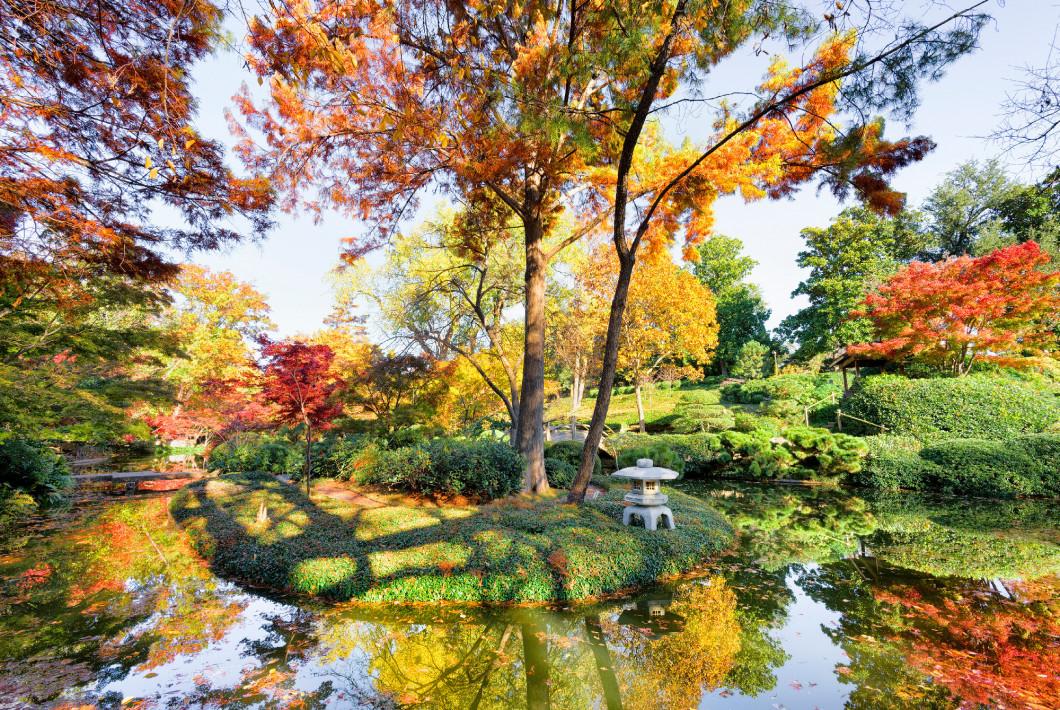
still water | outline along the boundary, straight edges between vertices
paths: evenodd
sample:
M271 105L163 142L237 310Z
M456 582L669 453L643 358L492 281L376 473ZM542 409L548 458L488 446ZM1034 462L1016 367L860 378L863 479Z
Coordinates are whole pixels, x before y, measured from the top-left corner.
M82 503L63 513L42 517L0 539L0 708L525 708L768 708L1060 708L1060 512L1051 501L991 501L728 483L684 486L682 490L713 500L741 530L739 547L696 575L625 598L570 608L442 606L327 606L240 587L219 579L190 555L166 515L166 496Z

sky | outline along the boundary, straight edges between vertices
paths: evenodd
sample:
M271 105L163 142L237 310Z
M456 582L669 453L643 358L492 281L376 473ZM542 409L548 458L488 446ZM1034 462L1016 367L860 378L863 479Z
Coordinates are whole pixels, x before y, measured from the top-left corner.
M899 172L892 184L908 195L908 205L918 207L947 172L966 160L998 157L1016 180L1030 183L1040 177L1017 156L1009 154L986 138L999 127L1005 94L1014 90L1024 67L1044 65L1060 19L1060 3L1047 0L992 0L985 10L995 18L983 31L978 52L958 59L940 82L922 86L921 104L910 126L890 120L885 138L925 135L936 141L937 148L922 161ZM364 227L355 220L330 213L317 225L310 218L280 214L272 235L261 244L244 243L224 253L195 253L186 259L216 270L229 270L267 295L280 337L320 329L333 301L325 278L337 262L342 238L360 233ZM772 311L771 328L806 304L802 296L794 300L790 295L804 277L794 260L805 244L798 234L805 227L824 227L844 208L832 196L809 185L792 200L745 202L738 196L721 198L715 206L717 232L742 239L746 253L759 262L750 279L759 284ZM242 83L250 79L237 52L224 52L197 67L196 92L200 99L199 125L204 134L232 144L224 114ZM709 86L709 92L753 86L764 72L764 59L747 53L728 59L712 72L718 84ZM712 120L711 114L666 119L663 124L672 137L706 135ZM428 217L433 204L428 198L417 218Z

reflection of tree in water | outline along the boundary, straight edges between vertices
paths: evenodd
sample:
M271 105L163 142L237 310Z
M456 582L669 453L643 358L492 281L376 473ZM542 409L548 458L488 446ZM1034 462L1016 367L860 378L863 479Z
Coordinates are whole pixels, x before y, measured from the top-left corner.
M0 578L6 580L0 590L0 674L16 680L2 688L5 696L41 704L52 701L61 693L68 697L91 694L88 687L98 681L102 685L125 678L134 669L150 668L167 662L180 653L194 653L225 634L242 607L216 592L216 580L182 549L179 533L169 527L165 498L119 506L91 506L33 521L32 535L24 532L4 541L4 547L17 549L0 563Z
M348 675L356 675L359 654L367 654L366 664L379 694L392 698L396 703L454 710L522 707L590 707L599 693L592 653L584 642L581 616L556 615L530 608L488 618L469 615L462 621L432 624L341 622L329 625L322 637L330 672L342 674L343 659L350 659Z
M932 675L936 682L946 687L966 704L990 707L1025 707L1060 708L1060 579L1054 577L1036 581L1013 584L1004 591L982 580L965 580L962 585L951 581L943 586L930 579L875 590L876 599L891 612L882 635L903 645L909 663Z
M837 628L823 626L822 630L849 655L849 663L837 669L842 681L853 685L847 708L881 708L1027 707L1060 708L1060 679L1055 670L1060 667L1060 582L1055 578L1029 583L1003 585L983 579L936 578L920 572L877 564L858 566L854 559L821 568L803 571L798 582L810 597L842 615Z
M875 555L893 564L939 576L979 577L1008 579L1041 576L1060 572L1060 511L1053 501L1007 501L963 500L955 506L954 499L910 494L875 494L872 506L880 521L880 529L864 540Z
M584 614L527 609L472 616L470 611L462 623L453 623L452 617L386 623L325 619L321 633L322 659L332 677L359 676L360 688L367 677L377 693L401 706L418 706L451 710L480 710L525 707L531 710L602 707L629 710L663 707L680 708L697 706L704 690L719 687L732 669L742 636L736 618L736 596L721 577L682 584L667 611L683 617L683 631L660 636L638 627L618 624L619 611L587 610Z
M636 710L665 707L675 709L697 707L703 692L720 687L733 666L740 642L740 628L736 618L736 596L728 587L723 577L715 576L706 580L686 583L675 591L674 600L668 611L684 617L684 630L653 639L641 629L617 625L613 619L604 619L625 710Z
M771 631L784 625L788 617L788 608L794 600L794 592L785 584L791 565L768 570L760 567L740 554L720 558L716 564L736 598L735 618L740 628L739 648L734 663L723 684L727 688L753 697L773 689L778 681L774 671L790 659L790 655L784 651L779 640L772 635Z
M857 549L858 538L874 531L876 524L868 503L847 491L825 486L799 487L775 487L730 485L710 491L709 500L723 512L740 532L741 550L767 569L777 569L793 562L828 562L841 558Z

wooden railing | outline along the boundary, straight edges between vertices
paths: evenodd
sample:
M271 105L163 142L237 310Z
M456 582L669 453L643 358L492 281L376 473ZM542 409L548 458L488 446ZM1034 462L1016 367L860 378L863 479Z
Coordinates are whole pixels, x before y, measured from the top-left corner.
M886 426L882 425L847 414L844 414L841 409L837 409L836 413L837 429L838 431L842 431L842 421L844 417L856 421L879 428L883 432L887 431Z
M836 393L832 392L830 395L804 407L804 418L806 426L810 426L809 414L811 409L815 409L818 405L830 400L832 405L836 404Z

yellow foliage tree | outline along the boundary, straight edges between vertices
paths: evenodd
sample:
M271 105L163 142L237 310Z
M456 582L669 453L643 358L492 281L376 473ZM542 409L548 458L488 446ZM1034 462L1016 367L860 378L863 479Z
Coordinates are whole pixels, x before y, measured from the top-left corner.
M618 368L634 381L636 394L640 431L646 431L642 392L643 385L651 381L652 374L668 359L692 359L700 362L709 360L718 342L718 327L714 297L709 290L690 273L674 264L666 251L660 251L639 262L634 270L620 336ZM613 250L605 245L595 250L586 262L579 278L587 292L595 294L594 302L606 304L618 276L618 260ZM602 335L607 329L608 311L594 308L598 332ZM697 378L701 376L700 371L691 365L677 368L683 376Z

